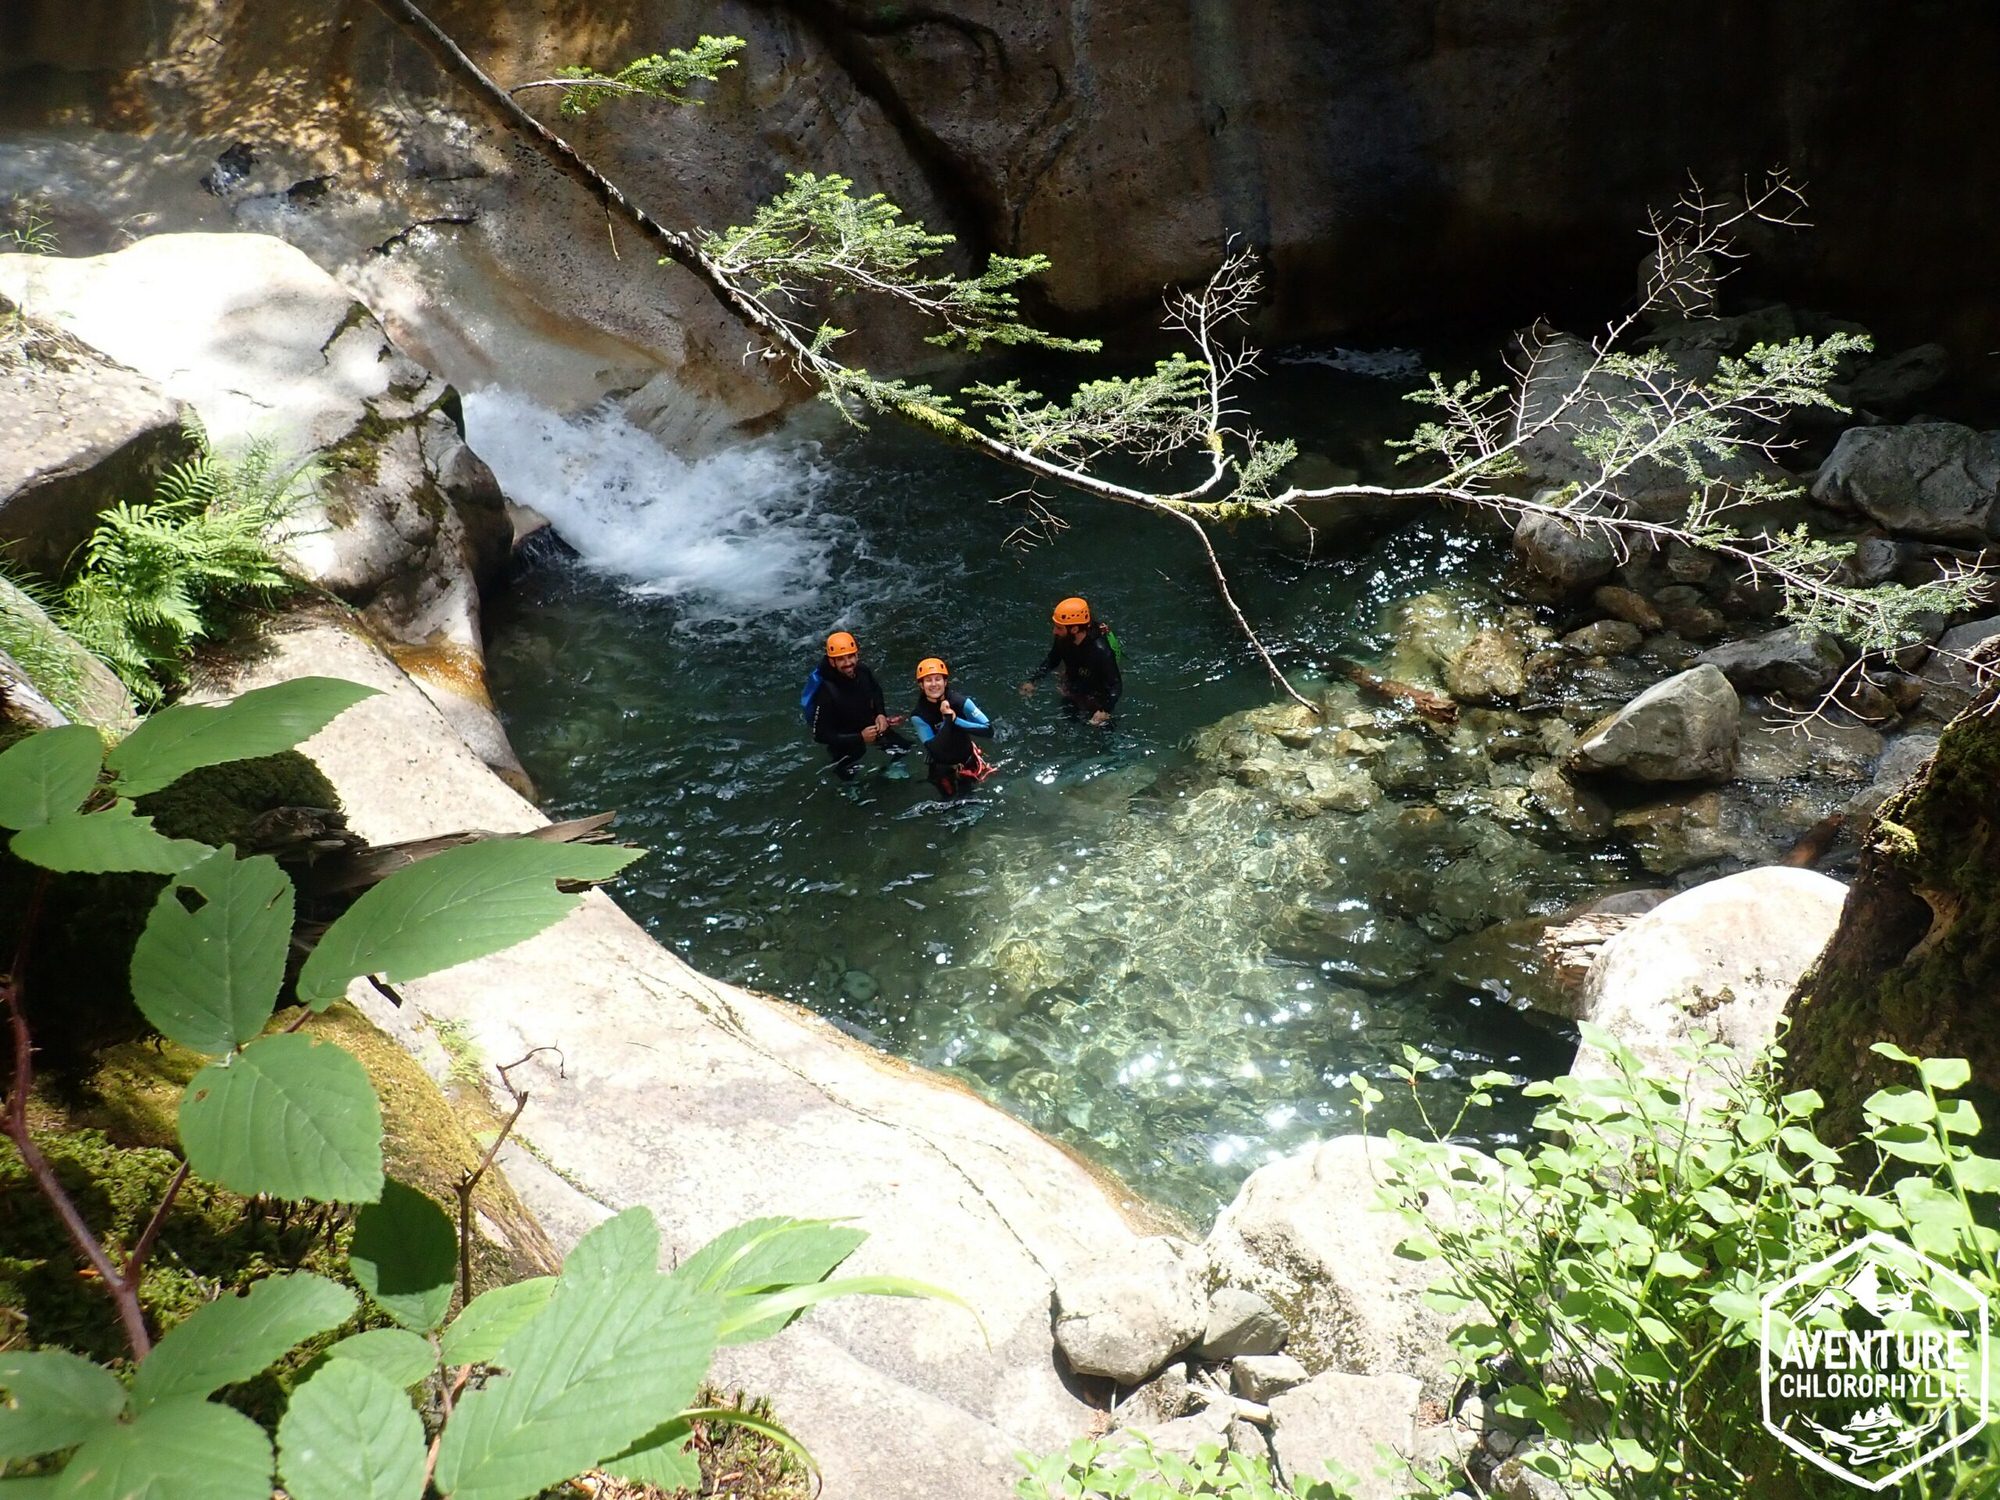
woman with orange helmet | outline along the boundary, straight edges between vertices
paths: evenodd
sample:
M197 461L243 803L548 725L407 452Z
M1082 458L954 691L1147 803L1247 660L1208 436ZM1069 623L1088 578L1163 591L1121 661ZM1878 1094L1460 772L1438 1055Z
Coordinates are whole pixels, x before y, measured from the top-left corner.
M838 775L845 779L853 778L869 745L879 745L893 758L912 748L908 740L893 729L904 717L886 715L884 694L872 671L862 662L855 637L845 630L836 630L827 637L824 657L807 677L800 699L801 713L816 740L824 745Z
M971 698L950 686L948 665L938 657L925 657L915 668L920 695L911 718L928 757L931 782L947 800L981 781L995 768L982 757L974 737L990 738L994 726Z
M1059 688L1064 701L1088 716L1092 725L1108 725L1123 688L1117 639L1108 626L1094 618L1089 602L1078 596L1059 601L1051 615L1055 630L1049 653L1021 685L1022 696L1031 696L1039 679L1059 669Z

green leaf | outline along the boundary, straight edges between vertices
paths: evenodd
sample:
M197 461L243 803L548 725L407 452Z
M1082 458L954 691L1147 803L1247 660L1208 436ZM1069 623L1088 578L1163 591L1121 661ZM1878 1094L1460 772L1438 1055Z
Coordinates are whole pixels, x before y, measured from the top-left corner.
M380 973L392 982L410 980L506 949L554 925L581 901L580 894L557 891L554 881L601 881L614 875L642 852L624 848L563 845L525 839L486 841L451 849L397 872L370 889L328 929L300 972L299 996L319 1010L341 997L351 979Z
M335 678L307 677L245 692L228 704L218 706L178 705L156 712L111 752L105 763L118 777L120 793L133 798L167 786L189 771L206 766L274 754L292 748L315 733L349 707L379 690Z
M976 1310L962 1298L946 1290L906 1278L880 1275L843 1278L784 1290L728 1299L720 1331L722 1344L742 1343L768 1320L789 1320L800 1311L843 1296L867 1295L935 1300L957 1305L978 1319Z
M429 1340L420 1335L401 1328L379 1328L365 1331L341 1340L327 1350L327 1358L352 1360L365 1365L400 1389L415 1385L438 1368L440 1356Z
M601 1262L576 1279L566 1268L546 1308L505 1345L499 1359L510 1371L464 1397L444 1429L435 1478L440 1491L456 1500L520 1500L629 1448L658 1424L661 1413L680 1410L695 1393L714 1349L719 1309L717 1298L648 1270L608 1275Z
M1657 1275L1681 1279L1694 1278L1703 1274L1705 1266L1674 1249L1661 1250L1653 1260L1653 1270Z
M450 1366L497 1363L502 1347L545 1306L556 1285L556 1278L544 1276L493 1288L473 1299L444 1332L441 1343L443 1364Z
M1894 1061L1915 1065L1920 1061L1899 1046L1891 1042L1883 1041L1871 1044L1869 1051Z
M1906 1126L1924 1124L1933 1118L1935 1110L1931 1100L1919 1090L1897 1086L1876 1091L1863 1101L1863 1113L1871 1120Z
M279 1474L293 1500L420 1500L424 1489L427 1448L422 1424L404 1391L373 1369L352 1360L336 1359L327 1364L294 1392L277 1430Z
M141 1411L181 1397L201 1397L262 1372L307 1338L328 1331L352 1316L358 1305L353 1293L324 1278L305 1271L256 1280L244 1296L226 1296L200 1307L162 1339L140 1365L133 1383L134 1403Z
M292 883L272 858L260 856L238 861L227 847L185 871L160 894L135 947L131 965L132 998L150 1023L170 1039L201 1053L223 1054L259 1035L272 1014L284 973L294 912ZM204 904L191 913L182 892L197 892Z
M203 1068L188 1085L179 1110L180 1135L190 1165L196 1173L240 1193L337 1202L372 1202L380 1196L383 1181L381 1112L372 1086L362 1065L338 1046L293 1033L258 1038L238 1053Z
M1959 1186L1966 1192L2000 1193L2000 1160L1979 1156L1969 1156L1953 1164L1953 1173Z
M74 1446L122 1415L126 1407L126 1390L114 1375L87 1359L65 1350L34 1352L14 1351L0 1355L0 1445L0 1463L36 1457Z
M351 1272L368 1296L405 1327L425 1333L439 1326L449 1309L458 1262L457 1234L449 1217L427 1195L400 1182L387 1179L380 1199L357 1214L349 1256Z
M775 1291L822 1281L860 1246L867 1234L832 1221L766 1218L747 1222L724 1232L684 1261L672 1274L706 1291L725 1296ZM741 1328L724 1340L728 1343L746 1343L773 1336L801 1313L796 1311L788 1316Z
M104 742L94 728L72 724L48 729L25 738L0 753L0 828L21 830L75 813L96 785L104 761Z
M9 847L22 860L61 873L142 873L175 874L212 854L210 847L191 841L170 839L154 831L152 818L138 816L132 802L121 799L108 809L88 814L72 814L16 832Z
M231 1409L193 1397L181 1397L142 1411L132 1424L114 1426L86 1442L71 1459L55 1492L63 1500L270 1500L273 1460L269 1438L255 1422Z
M692 1435L692 1424L687 1415L681 1415L650 1433L622 1453L604 1462L600 1467L615 1477L637 1484L651 1485L663 1493L698 1492L701 1482L699 1461L689 1447Z
M563 1266L562 1283L572 1286L588 1278L621 1279L657 1271L660 1252L660 1232L651 1211L642 1205L624 1210L589 1230L571 1250Z
M1970 1081L1971 1073L1969 1062L1961 1058L1942 1058L1935 1057L1924 1059L1918 1064L1921 1078L1931 1089L1941 1091L1952 1091L1963 1087Z

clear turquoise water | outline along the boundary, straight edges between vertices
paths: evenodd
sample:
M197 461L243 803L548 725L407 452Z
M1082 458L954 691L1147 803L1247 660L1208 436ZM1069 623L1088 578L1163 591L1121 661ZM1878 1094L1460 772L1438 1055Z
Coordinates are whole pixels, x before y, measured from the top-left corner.
M1153 1198L1205 1220L1257 1163L1313 1137L1356 1127L1347 1074L1382 1076L1409 1043L1447 1061L1443 1085L1490 1066L1543 1076L1567 1066L1569 1042L1505 1002L1506 974L1441 977L1446 945L1495 921L1551 910L1631 873L1612 855L1580 855L1443 793L1487 773L1481 759L1432 747L1437 784L1408 787L1366 814L1284 819L1195 763L1189 738L1225 715L1273 701L1271 683L1225 620L1195 548L1151 518L1080 500L1060 501L1069 528L1028 551L1008 545L1022 512L995 502L1015 486L990 466L898 430L773 445L684 466L616 423L583 430L490 396L471 402L472 436L515 495L546 509L586 555L528 572L491 628L492 683L515 745L554 815L617 807L624 836L652 851L615 889L627 909L704 971L805 1004L895 1053L960 1074L1001 1105L1104 1162ZM1429 588L1486 590L1504 549L1429 512L1385 539L1320 536L1313 553L1262 531L1221 539L1247 610L1304 680L1334 655L1381 659L1394 603ZM1000 726L992 750L1004 768L973 801L944 807L875 758L855 784L836 783L797 716L798 685L834 625L855 631L896 707L911 697L917 657L939 653ZM1409 425L1393 382L1306 363L1281 370L1269 415L1327 457L1372 476L1387 472L1379 438ZM1049 690L1023 701L1015 686L1047 647L1049 605L1083 592L1123 638L1128 689L1115 729L1097 732L1066 715ZM1383 1117L1410 1124L1407 1102L1392 1092Z

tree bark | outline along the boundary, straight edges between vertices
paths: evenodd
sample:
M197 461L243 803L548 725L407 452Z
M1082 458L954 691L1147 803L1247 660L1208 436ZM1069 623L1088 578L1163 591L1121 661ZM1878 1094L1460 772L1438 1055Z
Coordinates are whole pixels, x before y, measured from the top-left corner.
M1826 1123L1846 1137L1859 1131L1861 1100L1886 1083L1911 1083L1910 1070L1870 1052L1871 1043L1892 1041L1914 1055L1964 1057L1973 1070L1971 1097L1988 1121L2000 1114L2000 833L2000 690L1989 689L1946 728L1931 764L1883 805L1864 838L1863 856L1834 937L1791 998L1784 1068L1790 1086L1816 1088L1829 1102Z

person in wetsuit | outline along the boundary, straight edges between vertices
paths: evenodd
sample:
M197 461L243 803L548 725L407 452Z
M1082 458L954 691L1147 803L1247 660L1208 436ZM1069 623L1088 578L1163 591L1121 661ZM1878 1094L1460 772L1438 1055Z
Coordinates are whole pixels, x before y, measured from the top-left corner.
M1031 695L1040 679L1056 670L1062 697L1097 726L1108 725L1122 691L1122 674L1109 627L1094 620L1088 601L1074 596L1056 604L1052 617L1055 630L1049 654L1021 685L1022 697Z
M869 745L880 745L892 758L912 748L908 739L896 732L895 725L903 722L902 716L886 716L884 694L872 671L862 662L854 636L843 630L828 635L823 659L808 677L800 705L815 740L825 745L837 775L852 779Z
M953 798L985 778L993 768L982 756L975 739L991 736L993 726L972 699L950 686L948 665L941 659L932 657L921 660L915 671L920 694L911 719L928 757L930 780L944 798Z

